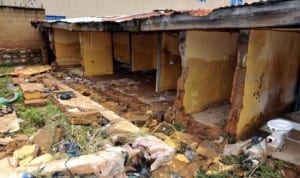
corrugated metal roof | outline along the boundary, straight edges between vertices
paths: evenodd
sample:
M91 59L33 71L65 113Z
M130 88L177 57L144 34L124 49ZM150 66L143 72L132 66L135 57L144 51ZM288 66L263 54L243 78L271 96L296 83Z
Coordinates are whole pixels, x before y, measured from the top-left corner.
M132 15L111 16L101 17L84 17L72 18L57 20L50 20L45 22L52 23L58 22L69 23L85 23L100 22L98 23L105 22L118 22L116 23L135 20L139 20L146 19L152 17L169 16L173 14L188 13L193 16L204 16L209 14L212 10L202 9L199 9L195 10L185 10L181 11L169 10L157 10L145 13L138 14Z

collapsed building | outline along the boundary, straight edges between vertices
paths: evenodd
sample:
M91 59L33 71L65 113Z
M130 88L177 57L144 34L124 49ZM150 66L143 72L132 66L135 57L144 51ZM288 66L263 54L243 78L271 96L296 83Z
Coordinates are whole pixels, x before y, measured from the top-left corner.
M51 47L55 55L58 66L81 65L85 76L95 76L109 74L117 74L119 70L127 69L131 72L153 70L152 92L176 91L176 97L173 101L176 111L176 118L194 126L199 133L221 132L226 131L242 139L248 137L269 119L279 116L287 112L295 110L295 105L298 101L298 84L299 62L300 55L297 49L300 42L298 30L300 4L294 0L287 1L271 1L242 6L221 8L212 11L208 10L185 11L179 12L166 10L128 16L75 18L56 21L46 21L32 22L43 31L47 31ZM116 66L121 63L124 68Z

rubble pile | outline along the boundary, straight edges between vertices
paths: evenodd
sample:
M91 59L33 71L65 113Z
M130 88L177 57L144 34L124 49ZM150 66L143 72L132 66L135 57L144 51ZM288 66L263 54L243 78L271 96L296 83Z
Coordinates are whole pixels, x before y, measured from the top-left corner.
M16 77L11 81L18 86L13 87L9 85L8 89L21 93L23 100L18 97L6 98L5 102L1 103L0 130L0 177L28 177L51 176L55 177L66 176L77 176L93 175L100 177L201 177L201 175L212 176L226 173L227 177L235 176L240 177L257 175L257 170L261 170L259 166L267 161L266 139L255 137L249 140L232 144L229 143L230 139L223 136L216 140L206 140L194 135L189 134L175 125L165 121L162 113L155 114L151 111L137 114L128 112L129 107L123 112L126 118L104 107L92 99L95 94L87 90L78 91L68 86L72 78L65 80L59 80L48 73L51 68L47 66L37 66L23 69L10 74ZM90 84L90 80L77 78L74 82L82 82L82 84ZM39 108L43 113L36 113L34 108ZM28 124L27 117L33 122ZM139 83L133 83L129 85L139 85ZM124 80L126 83L131 81ZM60 112L55 109L59 108Z

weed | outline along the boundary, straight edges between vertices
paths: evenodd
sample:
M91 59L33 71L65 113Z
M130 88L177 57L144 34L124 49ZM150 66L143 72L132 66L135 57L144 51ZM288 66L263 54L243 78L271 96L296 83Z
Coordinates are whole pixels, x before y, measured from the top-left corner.
M237 176L233 173L229 172L222 172L217 174L211 175L205 174L207 173L203 170L199 169L196 174L195 177L196 178L232 178L239 177Z
M276 178L281 178L281 171L283 167L283 163L279 161L272 161L272 164L274 164L274 167L271 166L267 164L260 164L253 173L253 175L251 176L258 178L263 178L267 177Z
M14 92L13 90L9 90L7 87L7 84L12 82L11 77L7 77L7 76L5 77L0 77L0 97L7 97L13 94Z

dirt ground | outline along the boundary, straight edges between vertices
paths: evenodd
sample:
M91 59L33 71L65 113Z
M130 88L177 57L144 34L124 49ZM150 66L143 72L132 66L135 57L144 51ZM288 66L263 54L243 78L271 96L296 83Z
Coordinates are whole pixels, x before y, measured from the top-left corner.
M0 134L0 158L2 162L0 166L0 175L7 170L12 172L21 171L24 177L23 167L30 169L35 159L43 157L42 165L50 164L54 161L73 161L91 171L87 173L76 167L63 168L57 168L57 172L46 173L47 167L39 172L30 172L30 176L37 177L44 175L61 177L62 176L72 176L75 172L82 177L101 177L103 173L95 171L95 167L91 168L90 160L75 162L86 156L91 156L95 153L104 154L107 147L127 150L129 154L120 168L124 177L158 177L167 178L194 177L198 178L221 177L296 177L300 175L285 166L280 161L268 159L249 159L249 155L239 149L239 153L234 156L223 156L224 147L235 142L231 137L225 135L216 139L211 139L187 132L185 126L175 121L173 104L175 100L176 93L174 91L155 94L155 75L151 72L139 72L129 75L125 72L118 73L118 75L89 78L84 78L67 70L55 70L47 73L59 81L52 83L42 77L38 74L34 76L28 75L19 75L13 78L9 76L0 80L0 84L5 88L7 83L16 82L17 87L19 82L39 82L44 84L47 89L47 96L40 95L50 100L44 105L25 106L26 100L20 100L13 104L20 124L20 130L12 133L8 132ZM83 103L74 103L79 108L73 108L64 106L68 101L57 102L57 98L62 96L56 91L58 86L66 86L74 90L73 94L77 95L77 101ZM134 145L137 140L145 135L152 135L160 139L141 151ZM93 110L85 110L94 106L113 120L103 119L103 116L95 115ZM150 170L157 158L163 158L157 168ZM79 110L86 116L80 115L69 115L75 110ZM11 94L10 90L3 89L2 93L6 96ZM169 149L170 155L151 157L157 154L167 154ZM117 175L114 169L110 169L112 175ZM110 160L105 162L107 166L114 161ZM250 149L258 144L250 144ZM20 152L25 146L27 151ZM146 156L151 151L150 158ZM38 96L31 93L31 97ZM98 162L106 160L105 155L102 160ZM136 148L140 151L135 153ZM68 153L68 149L73 150Z

